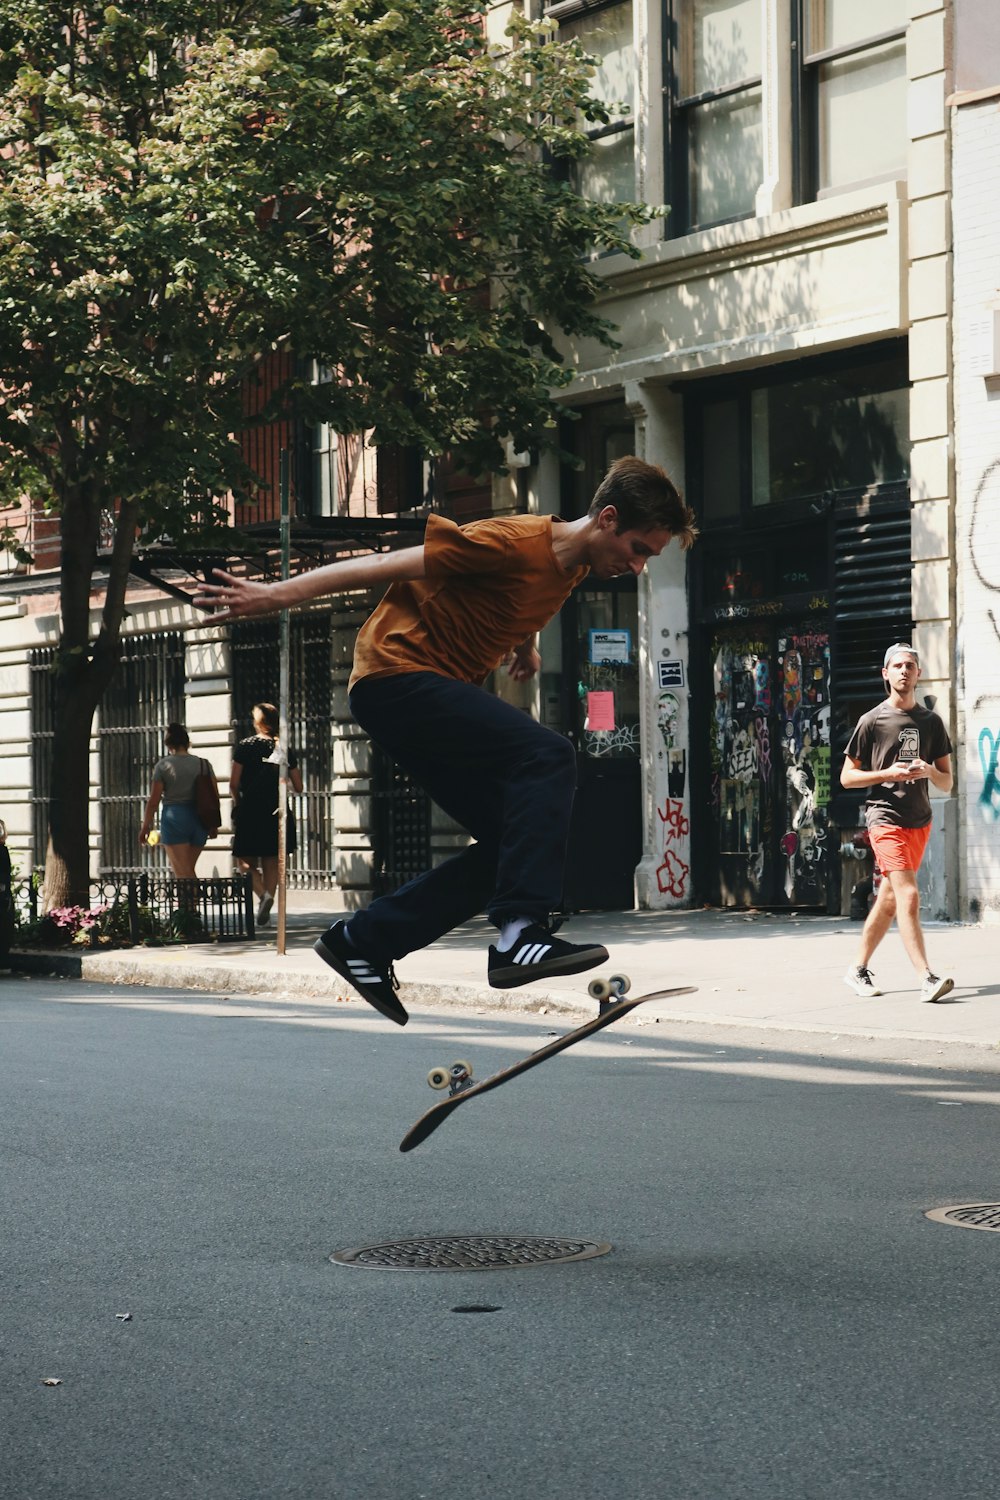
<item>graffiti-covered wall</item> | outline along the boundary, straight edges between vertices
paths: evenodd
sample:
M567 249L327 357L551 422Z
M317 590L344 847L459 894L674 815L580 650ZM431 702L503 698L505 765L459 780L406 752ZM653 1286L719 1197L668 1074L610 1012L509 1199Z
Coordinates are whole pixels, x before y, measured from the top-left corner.
M830 650L827 632L805 626L796 628L763 624L750 628L732 627L717 633L710 648L714 711L709 727L708 759L711 769L711 798L717 849L719 898L725 905L784 904L826 906L830 871L827 811L830 799Z
M1000 205L995 194L982 191L984 182L995 182L1000 171L1000 116L995 98L962 106L954 113L953 203L955 254L956 523L959 736L956 760L962 771L959 786L965 893L963 916L1000 922L1000 367L1000 286L997 268Z
M639 906L658 910L688 904L692 897L691 866L691 791L687 765L690 728L689 703L687 610L684 555L675 545L651 561L640 583L640 600L643 622L640 668L644 713L643 797L645 813L643 858L635 875Z

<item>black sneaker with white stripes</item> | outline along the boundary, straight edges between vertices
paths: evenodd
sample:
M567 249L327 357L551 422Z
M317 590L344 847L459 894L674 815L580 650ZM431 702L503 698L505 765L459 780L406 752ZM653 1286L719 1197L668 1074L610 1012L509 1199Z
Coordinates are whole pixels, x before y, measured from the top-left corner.
M573 944L554 937L547 927L539 923L525 928L509 949L501 952L491 945L488 960L488 980L491 987L512 988L544 978L578 973L606 962L609 956L606 948L598 944Z
M370 1004L383 1015L402 1026L407 1023L408 1014L396 995L398 985L391 962L384 964L368 960L351 942L346 934L345 925L341 920L314 943L314 951L339 974Z

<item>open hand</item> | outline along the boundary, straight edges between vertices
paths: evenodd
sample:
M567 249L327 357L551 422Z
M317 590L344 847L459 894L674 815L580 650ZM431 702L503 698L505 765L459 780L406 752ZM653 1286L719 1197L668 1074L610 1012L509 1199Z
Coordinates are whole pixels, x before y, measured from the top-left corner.
M507 667L508 675L516 682L522 682L530 680L539 670L541 663L540 655L533 645L523 645L515 648L511 655Z
M213 610L208 620L199 623L221 623L246 617L271 613L280 607L273 595L273 585L256 582L230 574L221 569L213 569L213 577L222 581L215 584L202 584L193 597L193 603L198 607Z

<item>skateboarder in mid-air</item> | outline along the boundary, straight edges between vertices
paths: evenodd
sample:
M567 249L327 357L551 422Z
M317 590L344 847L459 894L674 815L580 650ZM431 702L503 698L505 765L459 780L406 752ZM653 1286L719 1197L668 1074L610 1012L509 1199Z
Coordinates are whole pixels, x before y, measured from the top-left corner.
M273 584L252 582L216 569L219 583L202 587L194 602L218 609L212 623L271 613L328 594L387 584L385 595L358 634L349 691L351 712L367 734L475 839L467 849L329 929L315 944L316 953L380 1012L403 1026L408 1015L398 998L393 961L428 944L485 909L499 934L488 955L488 983L502 989L590 969L609 957L601 944L572 944L555 936L549 919L560 903L576 776L575 753L571 742L480 687L485 677L505 661L514 680L529 680L541 665L534 638L588 572L601 579L639 572L674 539L686 550L698 535L692 514L663 469L628 456L610 467L585 516L570 522L539 515L502 516L461 527L432 513L422 546L335 563Z

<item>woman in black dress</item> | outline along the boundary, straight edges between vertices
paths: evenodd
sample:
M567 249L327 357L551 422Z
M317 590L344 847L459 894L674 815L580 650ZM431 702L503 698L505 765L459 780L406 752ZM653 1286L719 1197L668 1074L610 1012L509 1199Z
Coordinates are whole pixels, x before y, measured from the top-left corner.
M252 710L254 735L241 741L234 752L230 783L232 797L234 834L232 852L243 871L250 871L254 892L258 900L257 925L264 926L269 921L278 879L278 803L279 781L278 748L279 718L277 709L270 703L259 703ZM288 783L295 793L302 792L302 780L294 753L288 750ZM295 820L289 811L287 826L286 854L291 854L296 848Z

